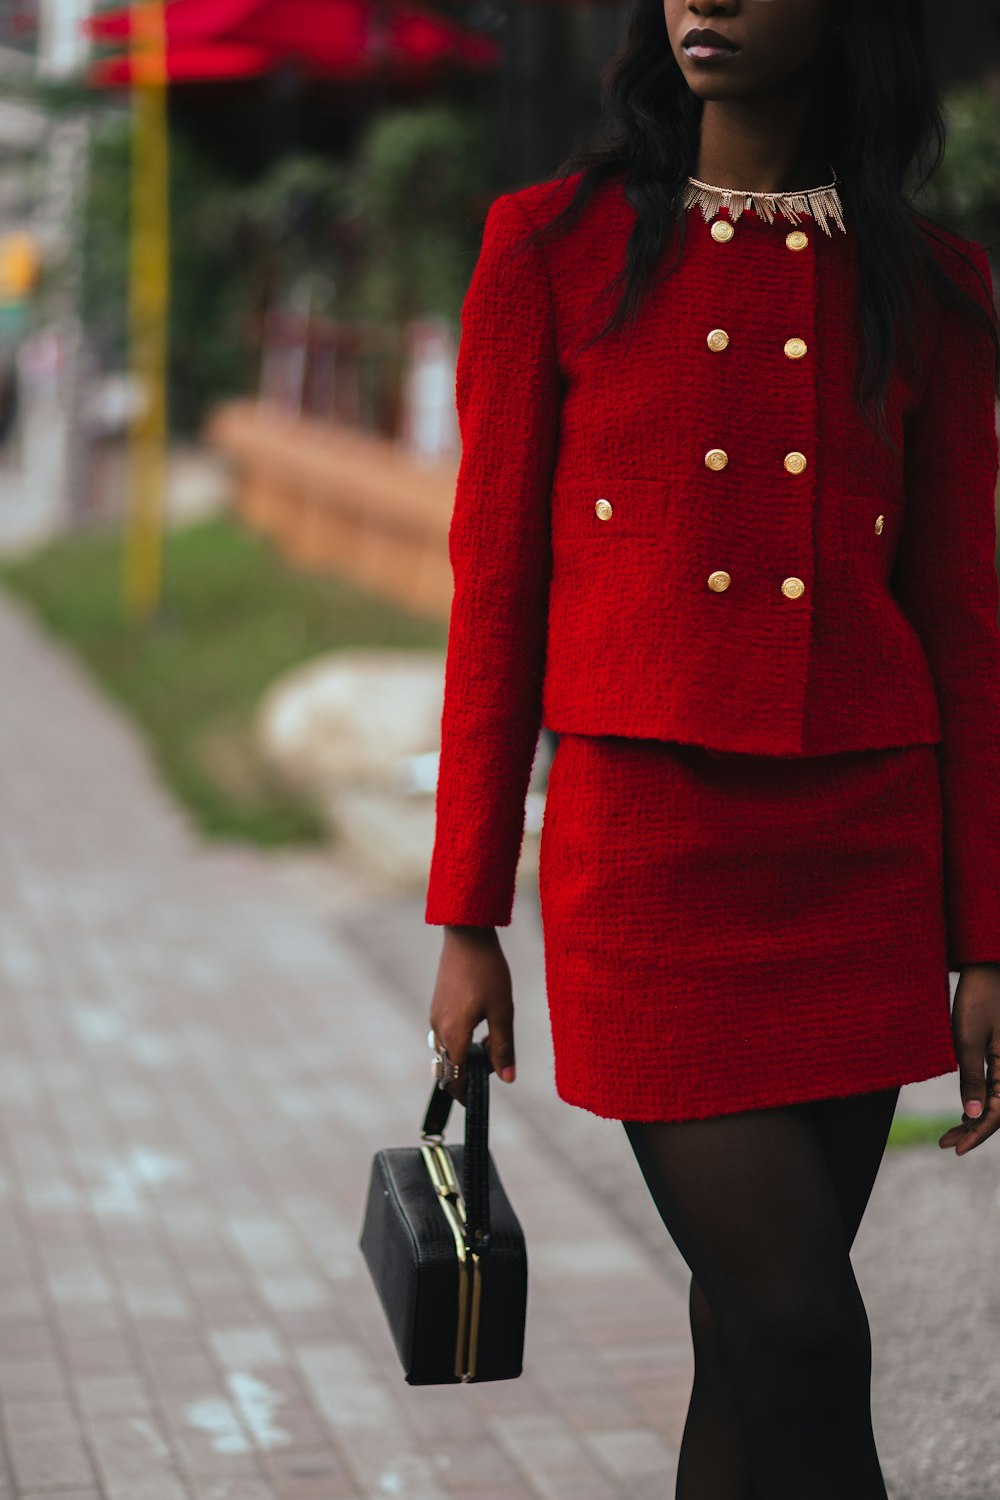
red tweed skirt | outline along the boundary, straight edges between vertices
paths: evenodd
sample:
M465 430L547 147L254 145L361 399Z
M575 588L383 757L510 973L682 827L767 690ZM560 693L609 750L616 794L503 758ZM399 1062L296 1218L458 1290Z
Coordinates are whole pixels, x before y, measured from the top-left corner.
M957 1067L951 1028L943 875L942 812L935 746L921 745L796 758L725 754L677 742L568 734L559 738L549 775L539 855L540 898L557 1095L606 1118L673 1121L884 1088L949 1072Z

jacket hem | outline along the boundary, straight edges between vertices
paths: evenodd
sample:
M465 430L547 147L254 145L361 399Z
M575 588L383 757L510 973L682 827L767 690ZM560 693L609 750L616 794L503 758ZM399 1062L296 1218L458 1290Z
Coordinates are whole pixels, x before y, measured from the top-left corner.
M654 727L645 722L641 727L625 715L605 714L598 717L589 716L581 723L574 715L556 711L543 714L542 727L553 733L616 737L688 744L725 754L749 754L789 759L811 758L844 752L908 747L920 744L937 744L942 742L941 726L932 724L881 733L838 736L835 742L811 741L806 745L800 739L779 744L772 731L766 738L754 734L738 735L715 734L711 731L692 731L669 719Z

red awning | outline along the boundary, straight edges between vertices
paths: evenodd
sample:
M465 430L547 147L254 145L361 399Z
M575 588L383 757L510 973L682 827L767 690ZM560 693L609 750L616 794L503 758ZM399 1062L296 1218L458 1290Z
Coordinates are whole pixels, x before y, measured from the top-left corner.
M264 0L170 0L164 8L168 35L175 43L190 45L228 35L261 6ZM97 39L112 41L127 38L130 33L132 6L126 5L116 9L101 11L84 21L84 29Z
M269 49L235 44L219 44L210 46L182 48L167 47L167 79L174 81L201 81L230 79L257 76L267 73L274 65L274 55ZM97 59L90 67L89 81L96 86L107 87L130 84L133 80L133 61L129 53Z
M500 60L498 43L402 0L235 0L172 0L165 8L169 78L221 78L262 71L291 58L314 75L355 78L386 71L405 75L448 59L472 67L491 67ZM98 41L128 40L131 28L131 9L125 7L96 14L86 26ZM127 82L131 74L128 56L95 62L90 73L92 83ZM218 56L220 73L211 73L212 54Z

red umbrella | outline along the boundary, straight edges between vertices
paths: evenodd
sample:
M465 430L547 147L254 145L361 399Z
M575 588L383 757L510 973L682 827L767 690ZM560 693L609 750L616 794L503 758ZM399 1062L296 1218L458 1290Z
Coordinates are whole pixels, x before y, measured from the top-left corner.
M368 0L172 0L165 10L168 78L204 78L260 72L286 59L295 58L308 72L320 75L355 78L380 72L384 67L403 74L449 59L477 68L498 64L501 52L496 42L401 0L385 0L377 5ZM131 8L98 13L87 24L88 31L98 40L126 40L131 30ZM129 59L125 57L96 62L90 76L97 83L127 82L130 75ZM219 60L220 74L211 73L213 53Z
M275 62L274 54L268 49L237 44L218 44L210 46L181 48L169 47L167 55L167 79L174 81L199 81L249 77L264 74L272 68ZM128 53L97 59L91 66L88 77L89 82L100 87L127 86L133 82L133 60Z
M262 0L173 0L164 7L169 40L182 44L192 44L227 35L259 7ZM132 6L126 5L116 9L103 11L89 17L84 23L84 29L97 39L116 40L127 38L131 31Z

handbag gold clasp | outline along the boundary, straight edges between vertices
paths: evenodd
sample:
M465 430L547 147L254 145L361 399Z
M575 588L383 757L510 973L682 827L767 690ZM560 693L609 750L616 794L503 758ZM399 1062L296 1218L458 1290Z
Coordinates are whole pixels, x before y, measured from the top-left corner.
M481 1270L479 1253L467 1251L465 1241L466 1207L450 1156L441 1140L425 1137L420 1148L432 1182L453 1234L458 1264L458 1298L455 1373L464 1383L475 1377L481 1301Z

